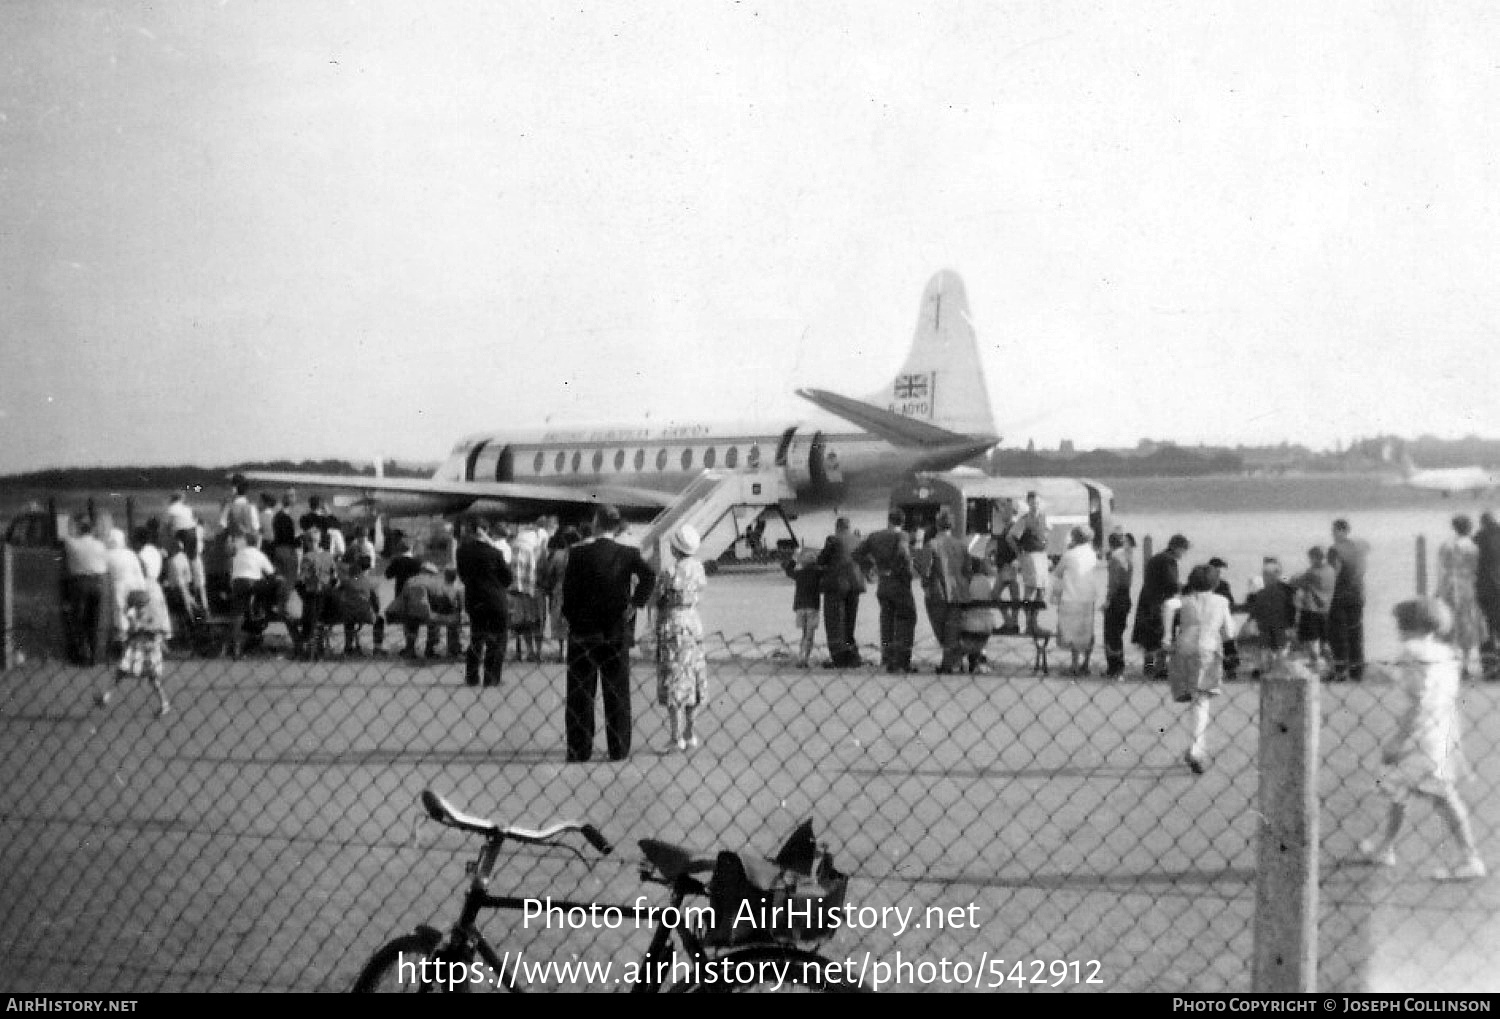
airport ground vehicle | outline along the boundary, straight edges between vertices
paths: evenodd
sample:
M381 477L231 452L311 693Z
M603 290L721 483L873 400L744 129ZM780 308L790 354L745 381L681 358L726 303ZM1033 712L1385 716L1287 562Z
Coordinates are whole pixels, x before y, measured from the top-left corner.
M593 825L567 822L537 830L509 827L459 811L429 789L420 798L429 817L449 827L485 837L476 860L467 865L470 879L459 919L446 934L426 924L385 944L368 961L353 986L354 993L393 992L438 993L526 989L511 952L497 953L475 924L481 909L524 910L537 899L490 895L488 886L505 842L554 846L563 835L579 834L599 853L608 855L613 848ZM648 919L636 925L653 927L652 940L637 968L631 992L743 992L775 989L769 976L782 971L787 976L778 989L814 992L856 992L866 990L860 984L824 977L843 972L837 963L798 946L767 940L721 949L707 943L699 932L684 924L669 925ZM667 843L649 839L640 842L644 857L641 880L666 886L671 892L669 907L682 917L687 896L708 896L708 887L699 876L710 873L717 863ZM557 909L618 910L620 916L640 919L635 906L548 900ZM677 971L698 974L700 979L675 979L673 961L679 958L693 964Z
M66 516L60 517L53 511L31 508L18 514L9 521L3 543L11 546L29 548L56 548L60 542L60 535L66 532Z
M892 489L890 506L905 511L908 525L921 530L933 524L940 509L947 508L953 517L955 535L966 540L976 534L995 534L1003 525L1002 501L1010 500L1018 512L1025 512L1027 493L1037 491L1050 526L1048 552L1054 559L1067 548L1070 529L1081 524L1091 528L1095 550L1103 554L1109 528L1113 525L1114 494L1109 487L1090 479L1050 477L1026 478L1000 478L965 472L919 474L915 478Z

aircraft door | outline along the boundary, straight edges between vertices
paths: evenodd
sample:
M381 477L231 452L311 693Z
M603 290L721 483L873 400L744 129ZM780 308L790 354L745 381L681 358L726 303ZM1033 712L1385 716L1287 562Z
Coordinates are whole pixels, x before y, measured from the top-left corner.
M842 473L838 466L836 454L832 454L822 433L817 431L810 436L792 434L785 443L784 464L788 481L799 495L808 495L822 499L835 499L842 494ZM831 455L833 464L828 463Z
M479 479L476 470L478 461L488 444L488 440L478 440L469 450L466 456L465 471L465 480L472 481Z
M823 434L819 432L814 434L812 449L812 459L814 463L821 463L824 483L830 485L843 485L843 477L837 451L829 446Z
M994 509L992 501L986 498L970 498L965 501L966 510L963 534L969 535L992 533L992 516Z
M510 446L506 446L501 450L497 459L494 479L498 482L509 482L514 480L514 454Z
M1085 488L1087 492L1089 516L1089 525L1093 535L1092 543L1096 551L1102 554L1107 544L1106 528L1108 521L1103 503L1102 493L1094 486L1085 484Z
M471 481L496 481L511 480L509 475L502 477L502 469L511 465L512 457L508 446L501 446L487 441L479 445L471 456Z

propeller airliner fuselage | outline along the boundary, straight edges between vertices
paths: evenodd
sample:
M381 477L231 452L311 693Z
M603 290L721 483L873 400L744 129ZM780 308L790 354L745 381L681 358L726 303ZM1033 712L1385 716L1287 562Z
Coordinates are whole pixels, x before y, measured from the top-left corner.
M595 504L609 502L636 519L653 517L705 469L782 472L786 489L796 494L792 511L884 499L891 486L919 471L942 471L982 455L997 442L975 334L969 318L963 285L957 274L943 270L928 282L907 363L887 388L863 401L819 390L798 390L798 394L843 422L840 426L695 423L612 425L477 433L459 440L431 479L373 478L276 472L246 472L251 482L343 492L340 504L358 503L386 515L450 514L472 509L522 515L545 512L576 516Z

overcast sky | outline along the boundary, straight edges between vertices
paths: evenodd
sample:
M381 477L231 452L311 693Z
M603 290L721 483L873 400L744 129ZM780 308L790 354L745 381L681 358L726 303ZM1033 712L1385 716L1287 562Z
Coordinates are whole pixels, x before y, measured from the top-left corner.
M791 393L806 384L863 396L887 382L905 357L925 280L945 266L964 276L999 424L1008 444L1300 441L1320 447L1378 432L1498 435L1500 15L1490 2L1000 3L628 3L266 2L102 3L13 0L0 7L0 472L45 466L319 457L437 459L459 435L480 429L669 418L794 420L811 410Z

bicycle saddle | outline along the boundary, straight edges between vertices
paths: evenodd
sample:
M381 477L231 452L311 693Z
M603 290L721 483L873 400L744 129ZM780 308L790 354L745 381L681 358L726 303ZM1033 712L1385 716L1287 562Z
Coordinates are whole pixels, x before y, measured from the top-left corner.
M669 881L674 881L683 876L711 872L716 864L714 859L695 856L693 852L680 846L654 839L641 839L639 845L647 860Z

